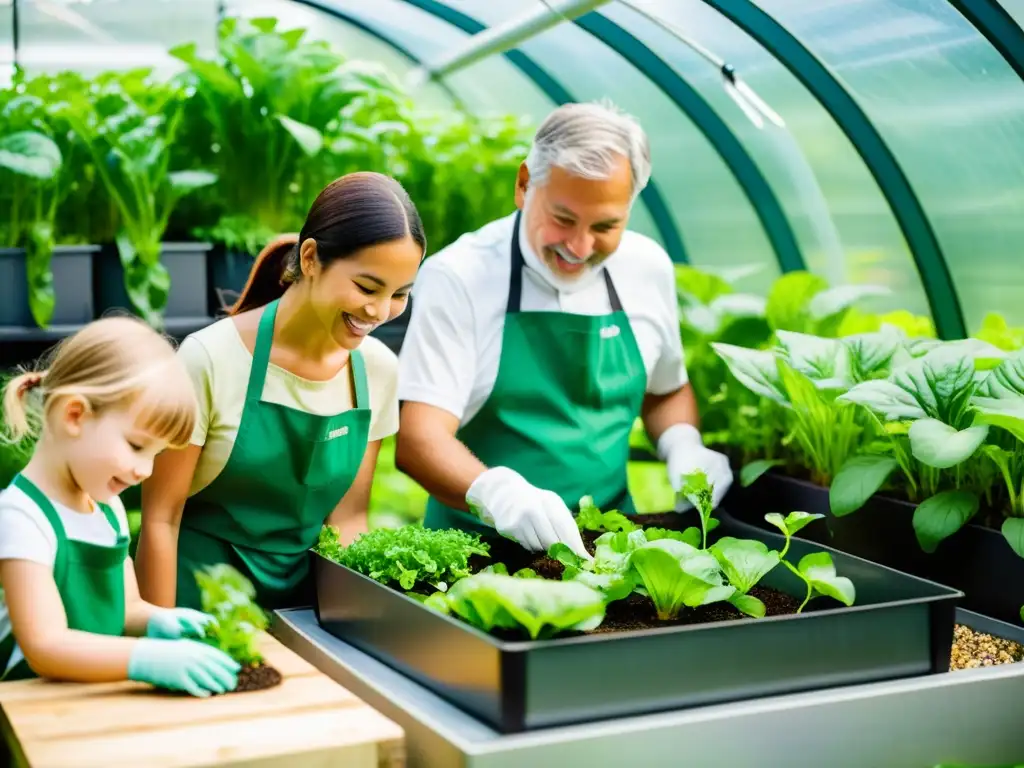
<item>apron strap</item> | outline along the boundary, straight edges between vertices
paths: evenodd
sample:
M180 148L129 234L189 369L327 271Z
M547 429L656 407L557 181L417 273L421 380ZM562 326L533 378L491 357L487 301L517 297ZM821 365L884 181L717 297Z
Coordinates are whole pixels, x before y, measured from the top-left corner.
M351 369L355 387L355 409L366 409L370 408L370 402L368 390L368 382L364 360L360 350L352 350L350 354Z
M514 221L511 245L511 269L506 314L519 313L521 305L522 281L522 271L525 265L520 244L520 223L522 211L517 210ZM612 312L621 312L623 308L620 299L609 272L606 267L602 271Z
M128 537L127 531L122 533L119 522L112 506L101 502L97 502L100 509L104 514L108 522L114 531L118 544Z
M273 338L273 332L279 300L274 300L266 306L259 322L252 358L252 365L249 376L246 394L246 402L259 402L262 397L270 356Z
M51 501L35 484L22 474L18 474L12 483L23 492L33 501L49 522L55 534L57 546L54 567L54 578L59 584L62 580L66 569L66 556L67 548L65 544L67 540L65 529L59 514Z

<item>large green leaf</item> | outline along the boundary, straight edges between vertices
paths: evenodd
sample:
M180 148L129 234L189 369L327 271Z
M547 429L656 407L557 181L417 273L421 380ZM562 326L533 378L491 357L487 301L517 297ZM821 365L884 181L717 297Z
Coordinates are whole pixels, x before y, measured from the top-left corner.
M847 460L835 477L829 491L831 513L838 517L844 516L861 508L881 487L898 466L898 461L893 457L881 455L858 455Z
M56 175L62 166L62 156L59 148L53 140L39 132L31 131L20 131L0 137L0 166L16 174L39 180L52 180Z
M849 367L846 349L839 340L801 333L779 330L776 334L782 356L794 370L802 374L814 382L816 386L829 386L845 388L849 381Z
M856 385L846 393L839 396L836 400L847 401L860 405L878 414L888 421L912 420L925 417L926 413L914 395L891 381L883 380L870 380Z
M1013 353L999 364L996 368L989 372L977 390L977 395L981 397L1018 399L1024 397L1024 349Z
M809 313L812 319L819 321L832 317L851 307L863 298L885 296L891 294L891 290L885 286L877 285L846 285L825 289L814 295L808 306Z
M976 424L985 424L1002 428L1009 432L1020 441L1024 442L1024 398L1002 399L976 397L970 402L974 412L974 420Z
M857 334L841 338L841 343L848 349L851 378L857 382L880 378L887 375L894 358L901 349L903 337L897 329L887 325L877 332Z
M783 385L777 361L773 352L765 350L755 350L722 343L712 343L711 347L726 363L733 375L745 386L753 392L785 405L789 405L789 398Z
M217 176L210 172L194 170L188 171L180 171L169 174L169 180L172 187L176 193L183 195L200 188L214 184L217 180Z
M920 419L910 426L909 436L913 456L926 465L941 469L953 467L969 458L984 441L988 433L988 425L974 426L959 430L935 419Z
M782 465L785 461L772 459L763 459L753 461L743 466L740 473L741 487L748 487L754 483L759 477L773 467Z
M834 598L845 605L850 606L854 603L856 596L855 586L849 578L838 576L830 554L826 552L815 552L802 557L798 565L798 570L808 581L813 589L819 593Z
M313 127L283 115L277 115L276 119L297 142L305 154L312 157L319 153L323 146L324 140L322 133Z
M768 548L763 542L750 539L739 539L732 537L722 537L708 549L718 561L728 581L742 593L747 593L768 573L777 566L780 561L779 553Z
M828 288L828 283L822 277L803 271L794 271L784 275L774 282L769 293L766 310L768 320L774 330L807 331L810 318L809 305L814 296Z
M924 552L932 553L942 541L960 530L977 513L980 503L979 498L968 490L942 491L921 503L915 510L912 523L919 543Z
M1018 556L1024 558L1024 519L1020 518L1008 518L1003 522L1002 529L1002 533L1011 547Z

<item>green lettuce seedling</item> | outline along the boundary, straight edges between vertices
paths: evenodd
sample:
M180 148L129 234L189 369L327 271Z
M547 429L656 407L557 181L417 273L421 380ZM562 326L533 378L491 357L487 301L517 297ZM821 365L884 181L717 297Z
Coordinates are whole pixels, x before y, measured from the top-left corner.
M725 584L718 562L711 554L674 539L662 539L651 542L647 542L633 551L630 556L630 564L653 603L659 619L668 620L676 618L683 607L693 608L732 598L736 592L736 588Z
M593 497L588 495L581 498L579 504L579 512L576 517L577 527L583 531L604 532L608 531L615 532L628 532L639 529L641 527L629 520L624 514L617 510L602 512L594 503Z
M821 595L832 597L847 606L851 606L855 600L855 588L851 580L837 575L835 567L830 555L826 552L817 552L806 555L801 559L796 567L784 559L789 548L792 536L813 520L825 517L820 514L812 514L804 512L792 512L784 518L780 513L770 513L765 516L766 521L780 529L786 537L786 543L780 555L782 562L789 570L806 584L807 590L806 596L796 613L801 613L803 609L813 597Z
M604 619L606 602L602 593L578 581L559 581L511 576L493 572L475 574L459 581L446 593L437 592L424 600L424 605L444 613L454 613L469 623L485 631L503 629L524 631L531 639L546 638L563 631L588 631L596 628Z
M200 593L202 611L214 616L214 621L207 629L203 640L223 651L244 667L261 665L264 660L258 649L259 634L268 627L268 616L255 602L256 591L252 583L235 568L225 564L217 564L196 572L195 576Z
M476 535L456 529L428 529L418 525L408 525L395 529L379 529L362 534L348 547L340 545L337 529L324 525L314 552L385 584L394 583L406 590L428 586L445 592L451 583L470 575L469 558L474 555L489 556L491 548Z
M712 555L716 558L730 584L736 588L736 594L729 599L736 608L744 613L757 618L763 617L766 613L766 608L762 601L748 593L760 580L778 565L781 559L780 553L770 549L761 541L723 537L709 548Z

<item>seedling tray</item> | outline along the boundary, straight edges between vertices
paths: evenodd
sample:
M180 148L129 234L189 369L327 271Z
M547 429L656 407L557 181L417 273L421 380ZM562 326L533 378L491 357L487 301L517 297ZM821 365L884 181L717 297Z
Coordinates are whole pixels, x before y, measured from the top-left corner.
M503 641L454 617L439 614L414 599L313 552L317 620L326 631L396 669L498 731L508 733L844 685L944 672L948 669L958 591L794 538L789 551L795 560L812 551L830 551L839 573L852 579L857 589L857 603L850 609L820 597L817 609L813 600L803 614L529 641ZM740 522L719 511L720 524L713 535L757 539L780 551L785 537ZM799 596L802 582L779 566L760 583Z

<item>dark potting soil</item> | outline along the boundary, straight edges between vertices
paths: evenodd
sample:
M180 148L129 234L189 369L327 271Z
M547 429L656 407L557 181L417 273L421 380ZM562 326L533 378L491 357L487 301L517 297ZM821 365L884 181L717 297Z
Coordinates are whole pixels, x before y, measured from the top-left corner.
M740 612L729 603L721 602L695 608L684 608L676 618L664 620L658 618L652 600L635 593L623 600L611 602L606 609L606 615L602 624L590 634L622 631L639 630L669 626L691 625L750 618ZM770 588L756 586L748 593L761 600L766 606L766 616L795 614L801 601L789 595Z
M249 692L272 688L282 683L283 679L281 673L272 666L266 664L244 665L237 676L238 684L232 693Z
M583 634L592 634L647 629L661 627L698 624L749 618L728 603L717 603L693 609L685 607L676 618L669 620L658 619L653 603L649 597L634 593L625 599L611 602L607 607L605 618L597 629ZM531 568L543 579L561 580L564 569L562 564L543 553L526 551L517 544L501 540L491 542L491 557L474 559L470 564L474 572L496 562L504 563L510 574L523 568ZM764 586L755 586L749 593L762 601L766 607L766 616L795 614L802 601L785 593ZM662 515L642 515L646 527L661 527L680 530L688 526L680 525L679 515L671 513ZM581 536L588 551L594 552L594 541L602 534L598 532L584 531ZM492 634L512 640L522 638L518 633L496 630ZM813 604L809 604L806 610L814 608Z

